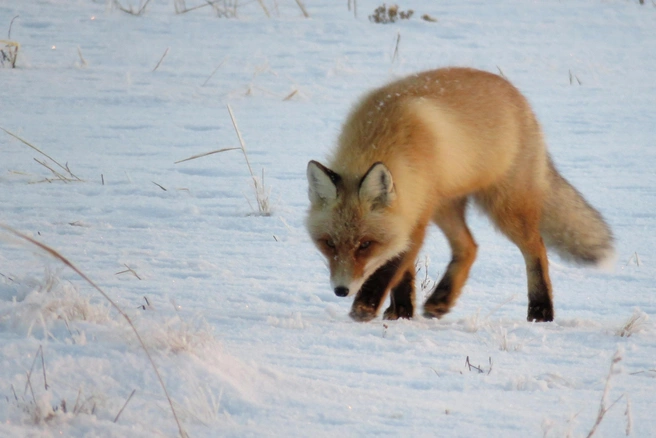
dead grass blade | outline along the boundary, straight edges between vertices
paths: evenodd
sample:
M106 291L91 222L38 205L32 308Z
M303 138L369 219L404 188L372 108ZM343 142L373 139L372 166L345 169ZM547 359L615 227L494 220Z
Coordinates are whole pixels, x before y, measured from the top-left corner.
M114 420L114 422L115 424L118 420L123 411L135 393L137 389L133 389L133 390L120 410Z
M169 52L169 48L167 48L164 52L160 59L152 71L153 72L155 72L158 68L168 53Z
M123 265L128 269L115 273L115 275L118 275L126 273L132 273L138 280L142 280L142 279L137 273L137 272L126 264Z
M186 438L187 436L179 420L171 398L156 365L141 336L128 315L97 285L85 274L70 261L54 249L4 224L0 224L0 228L11 234L24 240L39 248L54 258L58 260L72 270L92 287L100 293L110 304L126 321L132 330L140 345L147 357L166 396L181 437Z
M85 58L83 57L80 46L77 47L77 52L79 56L81 64L81 68L82 66L83 68L88 66L88 64Z
M260 215L267 216L271 214L270 206L268 197L269 195L265 186L264 185L264 169L262 169L262 178L260 181L254 174L248 158L244 140L238 127L232 110L229 104L226 104L234 128L238 137L240 145L254 185L256 199L258 204L258 210Z
M40 354L42 361L42 366L44 381L44 386L45 390L48 390L48 386L46 377L45 362L43 354L43 349L41 344L36 352L30 369L27 374L27 378L24 393L26 393L28 388L32 391L33 398L34 396L33 391L31 387L31 377L34 370L34 367Z
M237 147L233 147L231 148L225 148L208 152L199 154L174 162L174 164L177 164L188 161L207 156L227 151L241 149Z
M393 63L397 60L399 52L399 45L401 37L400 32L397 32L397 35L395 47L392 58L392 63Z
M263 0L258 0L258 2L262 8L264 12L267 17L267 18L271 18L271 17L270 13L266 7L263 2Z
M238 127L233 113L231 108L228 103L227 108L234 128L238 137L239 142L241 146L241 149L244 155L246 163L248 167L250 174L255 181L255 177L256 178L253 172L246 152L245 143L243 139L240 131Z
M18 18L19 18L20 15L15 15L10 22L7 39L10 40L11 40L11 32L14 21Z
M292 99L298 92L298 89L294 89L293 91L284 98L283 97L283 101L288 101Z
M309 15L302 2L300 1L302 0L296 0L297 5L298 5L302 12L305 18L309 18Z
M619 348L615 353L612 359L608 375L607 376L599 407L597 418L593 426L586 437L587 438L591 438L595 434L598 427L601 423L605 415L624 395L622 395L614 401L608 406L606 406L609 390L610 392L610 381L616 369L616 365L623 359L621 350Z
M59 167L68 173L72 177L79 181L83 181L72 173L69 168L62 165L51 157L36 147L17 135L9 131L2 127L0 129L9 135L15 138L24 144L47 158L53 162Z
M52 172L55 177L56 177L64 182L70 182L71 180L62 175L58 172L53 169L44 162L46 161L41 161L35 158L34 157L34 161L43 166Z
M158 186L161 190L166 191L167 191L167 189L161 185L153 181L151 181L154 185Z
M227 58L226 58L221 61L221 62L213 71L201 86L202 87L204 87L210 80L218 70L225 62Z
M132 7L131 5L129 9L124 8L119 2L118 0L114 0L114 4L117 8L126 13L137 16L141 15L144 11L150 0L146 0L138 10L136 12Z

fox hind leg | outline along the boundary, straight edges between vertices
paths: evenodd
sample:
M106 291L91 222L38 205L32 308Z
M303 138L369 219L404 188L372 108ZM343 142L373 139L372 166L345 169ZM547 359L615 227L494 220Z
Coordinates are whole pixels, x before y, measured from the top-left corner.
M528 285L528 305L527 320L541 322L552 321L554 317L551 282L549 278L547 252L539 230L541 211L541 198L533 193L525 193L513 196L513 200L503 199L490 202L483 202L484 207L498 228L514 243L518 246L525 260Z
M462 198L440 209L434 216L434 221L446 236L452 251L452 258L444 275L424 304L424 317L441 317L448 312L458 298L467 279L471 267L475 259L477 251L477 246L465 222L466 198Z

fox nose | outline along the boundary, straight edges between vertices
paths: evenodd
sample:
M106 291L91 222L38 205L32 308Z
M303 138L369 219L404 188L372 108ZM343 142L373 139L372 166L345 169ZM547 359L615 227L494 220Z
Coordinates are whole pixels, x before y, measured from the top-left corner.
M349 290L347 287L339 286L334 289L335 296L336 295L340 297L344 297L348 296L349 292Z

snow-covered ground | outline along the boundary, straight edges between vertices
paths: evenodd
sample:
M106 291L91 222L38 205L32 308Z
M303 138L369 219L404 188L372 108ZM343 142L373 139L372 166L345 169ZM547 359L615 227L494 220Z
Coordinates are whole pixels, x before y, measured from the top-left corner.
M10 37L21 45L16 69L0 68L0 127L39 148L82 180L77 181L48 158L0 130L0 222L58 250L104 290L132 319L162 376L184 431L191 436L391 436L580 437L592 431L601 406L609 407L594 436L655 436L656 432L656 248L656 7L626 0L399 2L401 9L414 9L413 18L392 24L373 24L367 18L382 2L357 0L357 18L342 0L304 0L310 18L305 18L294 0L262 0L272 17L266 17L258 1L240 2L237 18L220 18L209 5L177 15L172 0L151 0L141 16L132 16L101 0L1 1L0 30L3 39L15 15ZM448 65L465 65L505 74L532 101L559 169L605 216L616 235L618 260L611 272L579 268L552 258L556 314L554 323L526 323L525 271L521 253L472 209L469 222L481 249L465 290L454 310L442 320L352 322L347 315L352 300L336 298L330 289L326 266L306 235L303 223L307 204L305 170L308 159L324 159L350 106L364 91L407 73ZM3 230L0 250L0 436L171 436L179 433L171 409L147 357L127 323L96 290L60 262ZM240 145L225 105L231 105L256 175L263 173L273 212L271 216L252 215L256 200L243 153L235 150L174 164L192 155ZM433 229L422 252L419 277L436 280L450 258L444 238ZM34 158L67 177L64 182ZM439 20L433 24L420 18L424 13ZM621 332L633 316L636 324ZM206 4L187 0L187 7Z

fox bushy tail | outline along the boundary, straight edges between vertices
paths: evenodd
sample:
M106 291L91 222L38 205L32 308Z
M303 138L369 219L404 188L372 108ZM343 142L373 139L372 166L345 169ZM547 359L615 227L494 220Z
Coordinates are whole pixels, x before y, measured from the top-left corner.
M614 252L614 245L612 233L610 229L599 212L589 204L577 190L563 177L559 174L549 157L549 187L545 196L540 227L541 234L546 245L554 250L564 259L583 264L601 264L613 258Z

